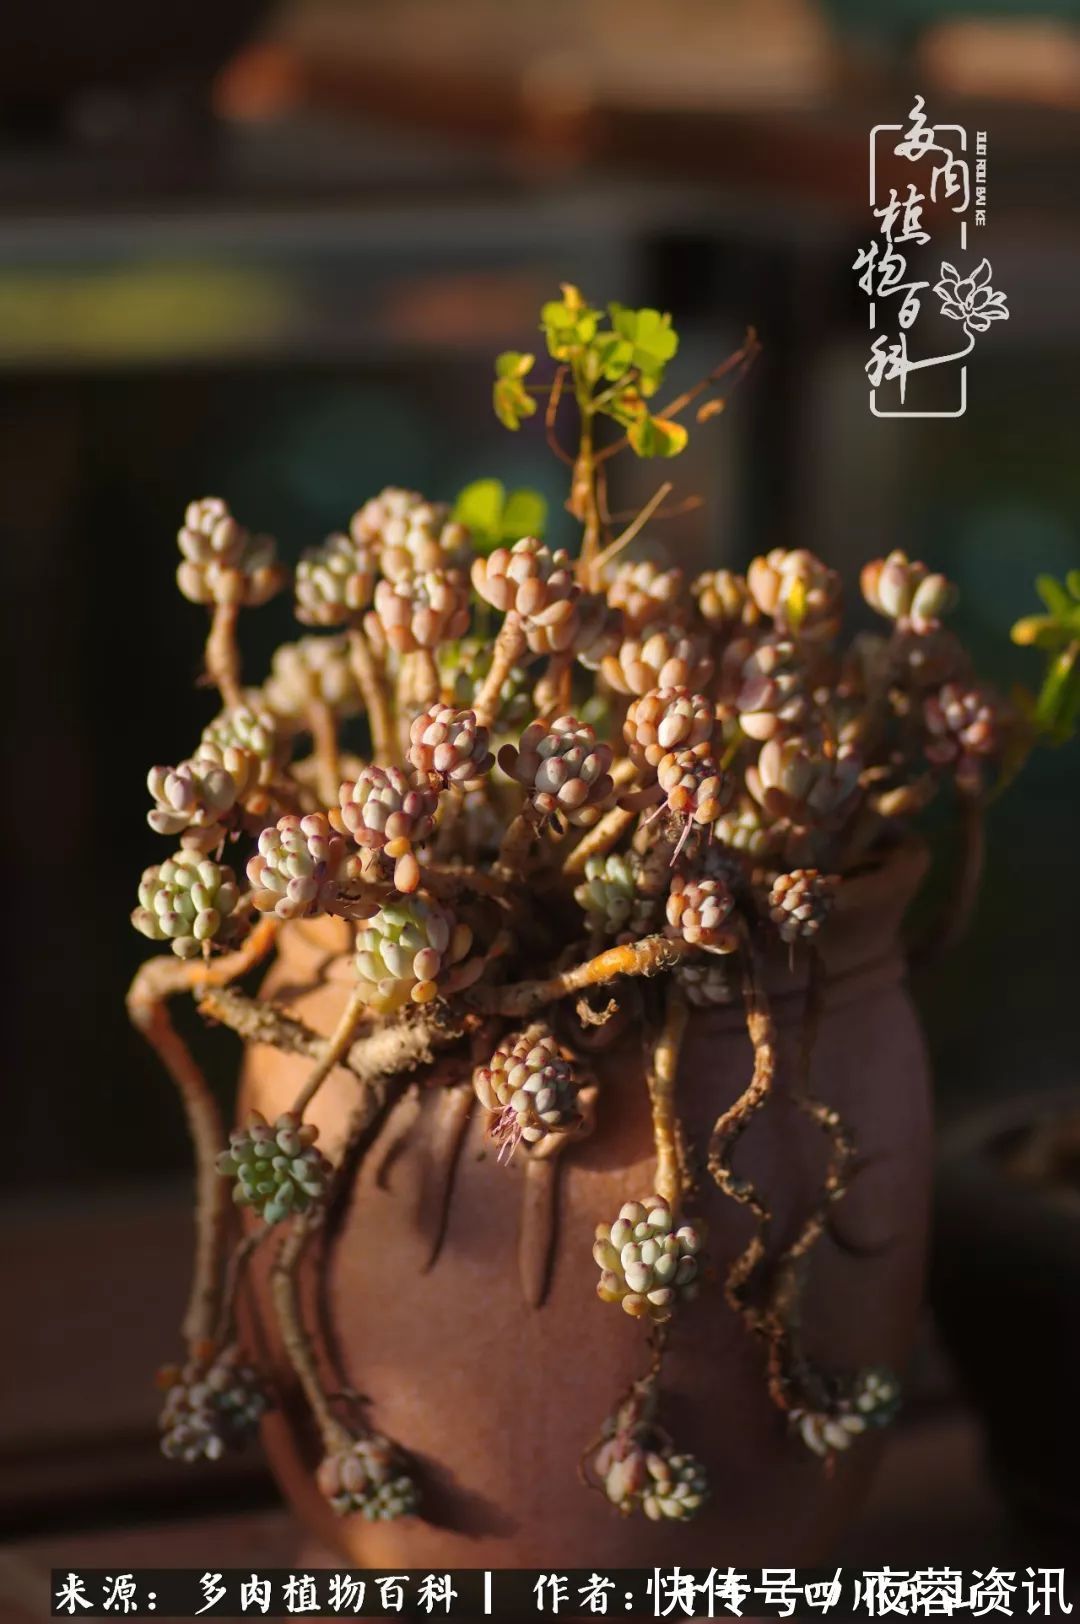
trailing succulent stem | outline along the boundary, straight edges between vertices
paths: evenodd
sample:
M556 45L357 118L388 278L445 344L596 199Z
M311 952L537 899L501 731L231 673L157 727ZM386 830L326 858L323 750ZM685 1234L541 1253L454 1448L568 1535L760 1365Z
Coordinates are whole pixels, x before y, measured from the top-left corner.
M326 1334L300 1301L301 1261L318 1273L364 1154L391 1105L408 1089L385 1154L396 1157L421 1119L429 1132L421 1210L428 1270L437 1263L464 1138L481 1110L492 1147L487 1176L521 1180L518 1282L529 1309L542 1307L556 1254L559 1181L599 1112L626 1109L616 1086L603 1101L586 1061L640 1022L656 1032L646 1070L656 1161L653 1189L627 1189L618 1213L596 1213L597 1296L647 1327L653 1362L604 1425L589 1475L619 1511L684 1521L708 1496L703 1466L675 1447L657 1421L663 1348L708 1282L691 1155L675 1098L681 1046L692 1017L743 997L753 1068L709 1137L706 1166L721 1194L747 1211L753 1230L725 1275L725 1299L764 1344L769 1389L805 1445L826 1459L895 1410L896 1384L878 1368L837 1379L811 1366L798 1334L806 1261L853 1173L854 1139L834 1108L808 1090L821 983L817 954L848 875L882 861L936 793L953 796L966 834L954 918L969 912L981 864L982 810L1037 737L1062 739L1076 721L1080 579L1039 585L1048 610L1016 630L1051 656L1044 693L1030 707L1003 705L943 623L955 595L945 579L898 551L865 566L861 591L886 628L842 646L841 580L807 549L772 549L741 573L717 567L692 580L652 542L657 525L694 510L664 479L637 513L611 514L607 472L619 454L673 462L698 427L720 414L758 352L755 335L694 385L667 393L679 337L664 311L593 305L570 284L539 313L550 376L528 352L497 357L492 404L511 431L535 415L569 475L573 549L547 544L543 498L481 479L450 506L389 486L304 552L292 573L302 637L277 649L261 687L241 685L240 614L266 603L290 578L270 539L245 529L218 497L191 503L179 531L178 590L211 617L204 664L223 704L186 760L149 769L147 822L172 848L143 873L132 925L163 950L134 977L127 1007L179 1090L196 1154L196 1253L183 1367L167 1372L162 1447L180 1459L213 1459L245 1437L270 1399L270 1387L238 1340L235 1299L252 1248L274 1226L273 1299L287 1355L323 1438L320 1484L335 1510L376 1518L414 1514L419 1495L397 1445L343 1413L324 1381ZM789 1247L770 1261L770 1201L737 1166L746 1129L770 1108L779 1058L765 983L775 957L813 958L797 1106L829 1143L824 1185ZM169 1019L168 1000L190 991L205 1019L307 1063L292 1109L225 1128L198 1062ZM329 919L352 948L352 977L331 1035L237 985L286 933L322 930ZM326 1085L357 1092L347 1143L325 1155L310 1107ZM233 1201L246 1210L246 1237L231 1250Z
M749 1081L734 1103L717 1118L708 1145L708 1170L723 1193L752 1212L756 1231L730 1267L724 1285L726 1301L753 1327L758 1315L747 1298L752 1277L765 1258L772 1213L767 1201L752 1182L736 1175L730 1163L736 1147L755 1114L763 1108L775 1083L777 1060L775 1027L762 981L754 962L752 947L744 940L742 955L742 991L749 1037L753 1048L753 1067Z

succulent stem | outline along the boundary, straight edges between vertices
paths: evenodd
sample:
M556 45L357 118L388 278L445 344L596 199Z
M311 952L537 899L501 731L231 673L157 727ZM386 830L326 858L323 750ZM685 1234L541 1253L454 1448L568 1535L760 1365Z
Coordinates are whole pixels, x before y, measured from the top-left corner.
M325 1080L334 1067L347 1059L356 1031L368 1009L365 993L358 986L352 992L334 1030L326 1040L319 1057L293 1103L292 1110L301 1117Z
M333 710L322 700L312 699L307 710L307 719L314 745L317 787L320 800L326 808L337 806L341 775L339 763L338 730Z
M260 1229L245 1236L235 1245L229 1259L225 1272L221 1296L221 1306L218 1324L214 1339L216 1347L226 1347L236 1339L236 1304L247 1266L252 1254L265 1236L266 1230Z
M491 666L475 696L472 707L479 726L492 727L498 716L501 690L515 664L526 648L526 639L521 620L515 610L506 615L493 646Z
M318 1369L309 1333L304 1323L299 1284L299 1269L306 1249L323 1220L324 1210L319 1208L295 1221L282 1243L272 1266L271 1287L276 1317L285 1350L318 1426L326 1451L344 1447L350 1435L334 1415Z
M249 971L270 950L277 933L277 920L263 920L254 929L243 946L236 952L211 961L183 961L166 955L148 960L135 975L127 996L128 1018L152 1046L179 1091L196 1157L196 1253L191 1290L182 1330L190 1350L213 1335L221 1304L222 1256L231 1208L228 1186L215 1170L218 1156L226 1141L220 1114L199 1065L172 1024L166 1007L169 996L201 986L222 985Z
M533 704L537 719L554 718L564 714L570 709L574 656L572 651L550 654L544 672L533 691Z
M524 981L500 987L476 987L470 1000L475 1008L483 1012L518 1017L534 1014L546 1005L589 987L606 983L620 976L652 976L670 968L694 950L684 941L653 935L633 942L612 947L581 964L572 967L550 978Z
M744 1293L752 1273L765 1256L766 1239L772 1218L770 1208L751 1182L736 1177L731 1168L731 1154L754 1114L763 1106L771 1091L776 1071L776 1034L765 991L756 971L751 944L744 936L742 960L742 988L748 1032L753 1048L754 1060L750 1081L736 1101L716 1121L708 1147L708 1169L720 1189L730 1198L750 1209L756 1221L756 1230L748 1244L731 1265L725 1283L725 1297L731 1307L753 1325L758 1316L748 1313Z
M856 1146L839 1113L810 1092L809 1079L812 1053L823 1007L824 969L819 953L811 947L811 962L800 1049L798 1079L792 1095L799 1109L829 1137L831 1150L819 1199L804 1221L799 1233L777 1261L762 1326L769 1343L769 1390L778 1407L787 1410L791 1403L789 1376L793 1361L792 1346L797 1329L799 1292L803 1263L825 1229L830 1207L846 1193L848 1176L855 1157Z
M520 881L537 840L538 833L537 820L527 802L525 807L515 815L502 840L498 857L492 871L495 878L504 885Z
M232 603L216 603L212 613L211 625L205 648L205 663L207 674L219 690L224 706L230 710L240 709L244 702L241 680L241 667L236 633L240 606Z
M207 990L200 999L197 1009L207 1020L228 1027L246 1042L274 1047L283 1052L300 1054L313 1060L320 1058L326 1041L303 1022L281 1010L272 1002L250 998L232 988Z
M384 678L377 665L362 627L353 625L348 628L348 641L351 666L363 699L370 729L373 761L385 763L394 759L393 726Z
M667 1201L674 1215L678 1215L684 1184L683 1172L679 1155L675 1095L679 1056L688 1018L687 1006L676 983L671 982L667 988L664 1024L655 1045L647 1075L657 1162L655 1182L655 1192Z
M567 877L576 877L584 874L586 863L591 856L604 856L616 846L637 815L635 811L616 806L606 813L592 828L588 829L564 861L562 871Z

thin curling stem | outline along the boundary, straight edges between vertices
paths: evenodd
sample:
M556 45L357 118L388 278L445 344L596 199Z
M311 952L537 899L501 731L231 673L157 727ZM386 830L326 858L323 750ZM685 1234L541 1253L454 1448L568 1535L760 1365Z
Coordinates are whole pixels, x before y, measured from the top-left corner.
M688 1008L677 986L672 981L667 988L665 1020L653 1052L647 1076L656 1153L655 1189L669 1204L673 1213L677 1214L684 1192L684 1179L678 1145L678 1126L675 1105L675 1094L679 1057L688 1019Z
M318 1426L327 1453L343 1447L348 1443L348 1433L333 1413L329 1399L321 1379L310 1336L304 1322L300 1297L299 1270L305 1252L325 1218L325 1209L321 1206L309 1214L296 1219L281 1245L271 1270L271 1292L276 1316L285 1350Z
M725 1283L725 1300L753 1327L759 1317L746 1308L745 1290L752 1274L765 1255L766 1240L772 1217L771 1210L751 1182L737 1178L731 1168L731 1158L739 1138L770 1095L776 1071L776 1033L765 993L755 969L751 945L744 935L742 987L748 1032L755 1056L750 1082L736 1101L717 1120L710 1139L708 1154L708 1169L720 1189L733 1200L749 1208L756 1221L756 1233L730 1267Z
M387 762L394 758L393 725L384 679L377 666L365 634L360 626L351 626L347 632L351 665L362 695L371 734L372 756L373 761Z
M694 950L687 942L653 934L634 942L613 947L580 964L547 979L530 980L499 987L478 987L473 990L470 1000L475 1008L485 1013L516 1017L534 1014L546 1005L589 987L606 983L620 976L653 976L671 968Z
M476 693L472 707L480 726L493 727L498 715L501 690L516 662L526 649L525 633L517 613L512 611L506 615L493 646L491 667Z
M216 603L213 610L210 630L205 647L205 664L207 675L218 688L225 707L231 711L241 707L244 701L241 683L241 666L237 639L238 605L229 603Z
M787 1373L792 1365L792 1346L798 1321L798 1298L805 1260L826 1229L830 1206L845 1195L856 1151L854 1141L838 1112L810 1092L809 1079L812 1054L824 1002L824 969L818 952L811 946L811 962L800 1050L799 1076L793 1098L801 1111L830 1138L830 1154L819 1198L793 1241L777 1261L773 1284L762 1324L769 1343L770 1392L780 1408L790 1407Z
M225 1144L222 1119L202 1071L168 1016L167 999L179 992L205 986L222 985L245 973L265 956L277 935L277 920L263 920L239 950L216 960L193 962L163 955L149 960L138 970L127 995L128 1018L149 1042L177 1088L186 1117L196 1159L196 1246L192 1285L182 1330L190 1351L213 1335L221 1307L222 1261L231 1208L227 1183L217 1174L216 1161Z
M337 1064L347 1060L356 1032L368 1009L366 998L358 987L353 990L334 1030L324 1044L320 1055L293 1104L292 1110L301 1117L329 1074Z
M590 571L590 585L595 590L599 589L602 571L640 532L653 516L673 487L671 482L664 482L624 529L593 561Z
M236 1304L247 1266L252 1254L265 1236L265 1230L256 1230L244 1236L234 1247L226 1268L222 1290L222 1301L215 1341L216 1347L223 1348L234 1340L236 1329Z

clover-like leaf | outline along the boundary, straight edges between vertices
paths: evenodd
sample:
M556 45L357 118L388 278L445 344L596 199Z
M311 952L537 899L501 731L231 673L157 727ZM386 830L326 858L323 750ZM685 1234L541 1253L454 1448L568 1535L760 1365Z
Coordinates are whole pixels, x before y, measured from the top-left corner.
M587 305L578 289L570 284L562 284L562 300L549 301L541 307L541 327L544 332L549 352L555 360L567 361L591 344L597 332L599 313Z
M485 556L501 545L508 545L527 536L542 538L546 524L547 504L540 492L525 488L508 493L501 481L494 479L480 479L465 487L459 494L454 504L453 518L467 527L477 552Z
M517 431L523 419L536 413L537 404L526 388L524 381L535 363L535 355L507 350L497 357L495 365L496 376L493 388L493 405L497 418L507 428Z
M609 308L613 330L631 346L631 363L640 373L644 384L654 387L659 384L667 364L677 352L679 341L669 315L650 308L632 309L613 303ZM649 393L652 389L644 388L643 392Z
M1047 574L1041 574L1036 579L1035 588L1051 616L1067 616L1071 607L1068 591L1053 577Z
M668 458L680 454L688 442L688 432L684 426L673 420L651 415L646 410L627 430L627 439L637 455L644 458L661 457Z
M547 502L541 493L531 488L521 488L510 492L507 496L502 516L501 542L508 545L527 536L543 539L547 524Z
M452 515L454 520L464 525L469 531L473 542L479 552L487 553L499 545L506 495L504 485L498 479L479 479L466 486L457 496Z
M1074 641L1051 661L1037 699L1035 712L1036 724L1056 743L1065 743L1074 736L1080 716L1080 643Z
M1036 589L1048 613L1025 616L1012 626L1011 639L1020 646L1036 646L1047 654L1048 660L1042 685L1034 704L1033 715L1035 725L1050 742L1063 743L1074 736L1080 717L1080 570L1071 570L1063 584L1047 574L1036 579Z

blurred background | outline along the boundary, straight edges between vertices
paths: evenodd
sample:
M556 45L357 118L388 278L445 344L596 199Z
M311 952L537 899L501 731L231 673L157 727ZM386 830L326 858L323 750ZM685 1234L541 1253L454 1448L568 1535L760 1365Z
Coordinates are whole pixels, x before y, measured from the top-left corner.
M528 348L540 303L569 279L595 298L671 309L683 339L672 382L690 383L756 326L764 354L727 412L697 433L673 476L705 504L654 537L685 569L742 565L769 546L810 546L855 583L859 562L900 546L960 582L959 631L1000 686L1037 678L1032 654L1009 646L1009 624L1034 605L1033 576L1080 566L1080 458L1076 455L1080 310L1080 5L932 0L476 0L196 0L170 13L129 0L9 0L0 29L0 561L10 701L3 713L9 777L7 1063L4 1294L10 1313L0 1411L0 1508L23 1533L189 1509L192 1490L155 1464L150 1370L169 1355L188 1266L188 1152L174 1095L125 1021L122 995L144 947L127 923L138 873L159 853L144 820L146 766L183 757L216 703L195 686L205 617L174 592L175 532L187 500L214 492L294 558L388 482L447 499L480 475L544 490L561 540L563 473L535 431L508 436L490 413L491 357L503 347ZM1044 752L992 813L987 882L971 935L946 966L915 984L932 1043L946 1155L1017 1127L1017 1100L1061 1100L1075 1084L1080 751ZM957 420L877 420L867 410L867 307L851 266L874 230L866 197L869 128L904 118L918 90L932 118L988 131L990 196L983 245L1010 306L970 363L968 413ZM911 1433L866 1538L913 1544L902 1487L945 1456L943 1502L967 1506L969 1545L1006 1537L955 1373L928 1332L915 1395L940 1431ZM938 1252L935 1289L971 1329L1005 1288L963 1253ZM254 681L292 622L283 601L244 623L246 669ZM248 1469L202 1494L269 1504L272 1491ZM1080 1229L1065 1226L1054 1251L1077 1300ZM1032 1355L1031 1323L1003 1317L1003 1360ZM656 483L641 467L625 471L613 505L632 508ZM234 1049L223 1039L217 1069L226 1078Z

